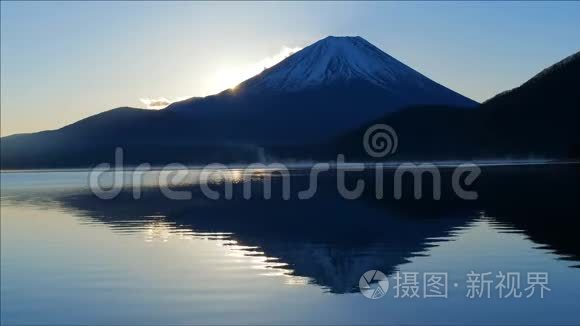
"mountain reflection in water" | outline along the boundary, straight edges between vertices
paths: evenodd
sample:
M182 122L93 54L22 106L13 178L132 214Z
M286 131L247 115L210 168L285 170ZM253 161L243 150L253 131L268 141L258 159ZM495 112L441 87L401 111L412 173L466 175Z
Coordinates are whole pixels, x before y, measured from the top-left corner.
M389 190L393 185L386 183L384 199L376 200L374 192L368 191L359 200L344 200L337 191L335 175L320 175L318 192L312 200L297 200L294 192L291 200L282 200L275 190L280 188L280 178L273 177L273 199L265 200L260 192L262 175L254 178L252 199L246 201L242 195L242 185L235 182L233 199L208 200L195 185L187 188L194 193L191 200L169 200L153 187L144 191L141 199L133 200L130 188L112 200L102 200L89 192L70 192L54 195L53 201L83 217L87 223L105 224L120 233L145 232L148 239L163 239L171 235L208 238L231 248L233 253L255 258L272 273L282 273L316 284L333 293L358 292L358 280L366 270L377 269L389 274L413 257L429 254L427 249L443 241L453 241L457 233L478 223L483 219L503 232L521 232L534 242L553 251L560 258L574 261L573 266L580 258L580 244L575 234L580 224L578 183L579 177L577 166L563 166L495 167L485 168L473 187L479 194L478 200L467 201L457 198L450 189L449 170L442 173L444 187L441 200L424 199L413 200L411 187L402 187L408 191L401 200L394 200ZM308 175L295 171L292 175L292 189L307 189ZM367 172L358 174L350 173L351 183L356 178L365 180L368 184L366 189L374 189L373 177ZM10 200L23 201L27 198L14 196ZM424 184L424 189L431 189L429 184ZM423 197L431 197L428 190Z

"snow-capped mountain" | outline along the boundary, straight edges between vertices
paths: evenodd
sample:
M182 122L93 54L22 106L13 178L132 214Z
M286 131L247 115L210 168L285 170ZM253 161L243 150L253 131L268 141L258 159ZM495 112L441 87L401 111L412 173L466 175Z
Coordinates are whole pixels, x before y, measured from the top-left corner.
M417 105L447 105L463 107L475 107L477 103L433 81L384 52L361 37L341 37L329 36L308 46L255 76L241 83L233 90L227 90L213 96L201 99L197 98L174 103L168 107L169 110L199 112L199 107L209 99L213 103L221 97L233 97L238 99L263 95L270 97L282 94L319 91L324 90L324 97L333 96L331 89L347 88L353 98L363 94L356 93L356 88L362 88L388 96L388 102L382 104L381 114L395 111L405 107ZM190 109L195 106L195 110Z
M276 65L243 82L234 89L201 99L188 100L172 104L165 110L186 114L195 120L195 128L202 131L197 140L207 137L207 141L250 144L289 144L320 143L386 114L395 112L408 107L422 105L442 105L465 108L476 107L477 103L433 81L395 59L360 37L337 37L329 36L312 44L288 57Z
M323 85L329 85L339 82L343 83L355 80L364 80L383 88L392 90L402 85L413 85L417 87L428 87L432 81L390 56L359 36L353 37L338 37L330 36L315 43L292 55L278 64L266 70L261 74L242 83L240 87L250 91L298 91Z

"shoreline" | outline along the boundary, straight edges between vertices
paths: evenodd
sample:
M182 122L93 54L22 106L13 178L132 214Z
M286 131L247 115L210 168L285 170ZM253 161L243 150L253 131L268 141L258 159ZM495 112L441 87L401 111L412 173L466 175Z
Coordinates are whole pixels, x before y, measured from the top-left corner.
M299 163L295 162L291 163L277 162L259 162L243 164L224 164L228 170L251 169L262 170L267 169L276 170L276 167L268 167L272 164L281 164L290 169L303 169L316 168L316 164L330 164L330 168L336 168L357 166L364 165L365 169L375 168L392 169L398 168L402 164L414 164L419 166L423 164L431 164L441 168L454 168L464 164L474 164L481 167L516 166L566 165L571 165L580 164L580 160L482 160L474 161L412 161L390 162L346 162L338 164L332 161L324 162L309 162ZM56 173L79 172L88 172L93 170L92 168L85 167L81 168L50 168L28 169L12 169L0 170L1 174L20 173ZM164 171L187 170L201 170L210 164L204 165L190 165L183 168L169 168L161 166L153 166L146 171L152 172L166 170ZM120 171L132 171L139 166L125 166ZM248 168L253 164L263 164L265 167ZM103 169L103 171L107 171L111 169Z

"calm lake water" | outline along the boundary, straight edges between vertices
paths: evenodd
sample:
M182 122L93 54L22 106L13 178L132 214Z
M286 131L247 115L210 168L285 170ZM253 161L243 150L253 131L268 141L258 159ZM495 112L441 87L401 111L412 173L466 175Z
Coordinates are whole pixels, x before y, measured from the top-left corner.
M335 174L320 174L317 194L310 200L297 200L296 191L305 189L309 180L307 170L292 170L292 197L283 201L276 190L282 178L273 177L274 193L269 201L257 195L246 201L241 194L241 183L234 182L233 199L212 200L204 196L194 181L184 181L180 188L192 192L191 200L169 200L155 186L143 189L140 199L134 200L130 188L111 200L101 200L88 190L88 174L84 171L13 172L1 174L1 324L402 324L580 324L580 241L577 234L580 229L579 174L577 165L546 166L485 168L474 186L480 197L473 201L460 200L444 190L442 200L392 199L388 189L381 200L367 192L355 200L344 200L337 191ZM385 297L371 301L359 292L359 278L367 270L379 270L388 276L389 284ZM498 298L498 272L521 274L521 298ZM447 273L447 298L424 297L424 273ZM491 273L491 297L469 298L468 273ZM396 274L417 277L419 298L396 297ZM548 273L549 281L543 299L538 291L527 299L528 272ZM374 179L367 170L346 180L352 185L358 179L373 185ZM252 188L259 194L267 171L252 178ZM230 171L235 182L240 171Z

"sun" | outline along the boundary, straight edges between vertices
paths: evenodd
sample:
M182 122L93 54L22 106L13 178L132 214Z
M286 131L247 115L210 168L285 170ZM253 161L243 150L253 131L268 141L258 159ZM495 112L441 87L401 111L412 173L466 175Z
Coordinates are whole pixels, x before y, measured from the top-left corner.
M280 51L280 52L272 56L267 57L253 63L238 65L224 65L216 72L212 81L210 89L214 92L213 94L229 89L235 89L239 84L248 79L259 74L266 69L271 67L301 49L300 47L295 47L293 48L284 46Z
M213 90L217 93L229 89L234 89L242 82L247 79L252 77L254 74L249 73L244 71L239 67L235 67L233 66L218 70L215 75Z

